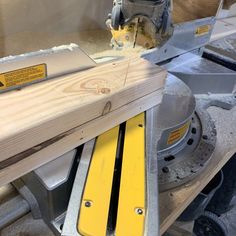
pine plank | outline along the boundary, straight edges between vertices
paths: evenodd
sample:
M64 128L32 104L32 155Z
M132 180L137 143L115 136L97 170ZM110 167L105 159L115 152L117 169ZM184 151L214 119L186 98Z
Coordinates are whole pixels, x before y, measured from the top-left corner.
M105 116L100 117L88 123L78 127L74 129L44 143L34 147L22 153L8 159L0 163L0 186L7 184L42 165L47 163L79 146L81 144L89 141L92 136L97 137L102 131L102 133L112 128L123 121L127 120L135 115L153 107L161 102L162 96L162 88L148 95L134 101L114 111L109 113Z
M128 112L131 116L125 116L124 120L113 117L114 121L114 126L135 115L149 107L149 104L142 104L142 108L140 111L132 107L132 101L136 106L140 106L133 102L163 88L166 75L166 71L159 67L139 58L131 58L99 66L95 68L31 86L19 91L15 91L0 95L0 162L6 160L40 144L83 125L89 127L97 118L105 119L109 113L116 111L118 117L120 111L124 112L121 108L129 104L129 109L136 112ZM113 128L103 122L100 126L96 126L93 131L89 135L85 133L78 138L78 145L84 142L86 136L87 141L104 132L104 126L106 129ZM156 105L161 102L158 100L151 105Z
M220 6L220 0L211 0L207 1L203 0L184 0L186 1L178 0L173 0L173 12L172 18L173 16L173 22L176 24L191 21L198 19L215 16L217 14L219 6Z

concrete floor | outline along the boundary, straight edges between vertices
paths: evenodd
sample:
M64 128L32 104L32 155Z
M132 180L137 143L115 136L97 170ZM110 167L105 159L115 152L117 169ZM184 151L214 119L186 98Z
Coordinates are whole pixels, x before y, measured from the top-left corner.
M44 220L35 220L33 219L31 214L28 214L26 215L6 228L0 232L0 236L54 236L54 234L52 232L43 221Z

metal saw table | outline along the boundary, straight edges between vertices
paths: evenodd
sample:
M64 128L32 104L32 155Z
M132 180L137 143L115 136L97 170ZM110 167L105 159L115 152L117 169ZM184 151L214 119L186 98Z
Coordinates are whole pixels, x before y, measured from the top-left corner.
M230 99L227 103L232 105L231 109L227 110L217 107L218 103L211 102L211 101L220 100L231 93L236 79L235 72L231 70L200 57L194 53L187 53L169 62L164 65L170 73L180 78L186 82L198 99L202 99L202 101L210 101L211 107L207 109L215 123L217 134L217 141L214 153L210 161L202 170L201 174L192 180L178 187L163 192L159 194L159 215L157 201L158 197L157 180L158 173L154 171L155 173L148 181L151 199L151 217L150 224L147 228L147 235L154 235L158 234L157 222L160 222L160 233L163 234L175 221L179 216L192 201L215 175L233 155L236 151L236 138L235 140L236 128L235 124L236 116L236 107L232 108L236 102L236 97L231 94ZM62 156L51 163L41 167L23 178L23 180L32 191L42 209L42 216L54 232L59 235L63 227L63 235L76 235L78 222L78 213L80 206L80 201L83 191L83 185L85 182L89 165L89 161L81 161L81 155L82 151L80 146L76 151L70 152L66 157ZM79 165L73 188L68 210L67 215L68 220L64 223L67 205L71 192L64 189L71 189L78 164ZM86 153L90 156L93 149L94 143L89 142L85 146L91 146ZM140 205L137 209L137 214L143 215L143 209ZM88 198L84 203L86 207L92 206ZM222 83L222 75L226 80ZM42 199L42 191L46 197ZM58 199L58 194L63 197ZM201 83L196 81L203 79ZM214 93L222 93L215 96ZM209 90L213 93L208 93Z
M214 153L210 161L202 171L199 176L179 187L159 193L159 219L156 220L160 222L160 233L163 234L175 221L186 208L218 172L223 167L236 151L236 141L235 137L236 131L236 107L232 108L236 103L236 96L234 95L228 103L233 106L228 110L217 107L217 103L207 109L215 123L217 135L217 141ZM164 65L171 73L177 76L187 83L195 94L198 99L207 100L216 100L228 95L221 92L229 94L235 84L236 77L234 72L222 66L190 53L179 57ZM65 235L73 235L68 233L76 222L72 224L73 220L69 225L66 221ZM75 208L75 200L72 193L71 201L74 203L69 206L69 217L71 220L70 209ZM153 224L155 225L155 219L153 219L152 218L149 233L154 233ZM153 196L157 190L152 184L151 187ZM152 202L151 206L155 212L157 206ZM225 76L225 83L220 82L223 75ZM209 91L213 93L222 93L217 95L206 92ZM152 142L151 138L145 142ZM196 83L196 80L202 80L202 81ZM82 185L78 181L77 186ZM148 118L146 114L146 122ZM77 179L81 180L81 176ZM149 179L148 181L154 181Z
M208 110L216 123L217 132L218 132L216 149L214 155L212 159L207 167L200 176L181 187L161 193L159 197L160 211L160 230L162 234L169 228L185 209L201 191L210 181L216 174L227 162L233 155L236 151L236 138L235 140L236 128L235 122L236 116L236 108L234 108L230 111L226 111L219 108L212 107Z

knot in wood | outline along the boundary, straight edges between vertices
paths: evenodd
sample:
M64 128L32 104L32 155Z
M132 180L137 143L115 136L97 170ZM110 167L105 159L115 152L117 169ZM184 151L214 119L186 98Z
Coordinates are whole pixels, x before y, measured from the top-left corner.
M103 115L105 115L109 113L111 109L112 105L113 104L109 101L108 101L105 106L103 110L102 116Z
M101 88L101 91L99 91L103 94L108 94L112 91L108 88Z

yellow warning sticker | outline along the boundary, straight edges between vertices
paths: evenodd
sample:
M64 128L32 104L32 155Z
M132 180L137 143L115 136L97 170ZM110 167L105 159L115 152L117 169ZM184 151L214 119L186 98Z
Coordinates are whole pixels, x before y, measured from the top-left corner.
M196 29L195 34L197 36L201 36L209 33L211 28L211 26L209 25L204 25L200 26Z
M46 64L39 64L41 65L36 65L25 68L23 68L16 70L7 72L0 74L0 91L6 89L17 86L19 86L39 80L45 79L47 76L47 69Z
M168 138L167 143L169 145L170 145L178 141L182 138L183 138L187 131L189 127L190 123L191 122L189 122L185 124L179 128L171 132Z

